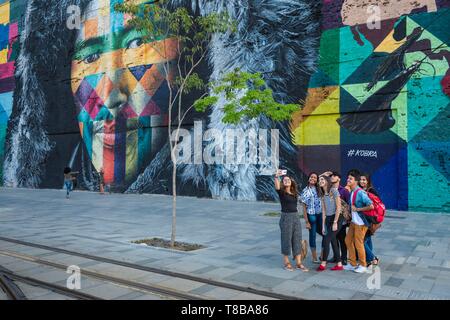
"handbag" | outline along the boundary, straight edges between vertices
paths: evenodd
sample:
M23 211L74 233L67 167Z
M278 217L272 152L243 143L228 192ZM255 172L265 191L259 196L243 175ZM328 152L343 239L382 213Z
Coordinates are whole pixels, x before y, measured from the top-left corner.
M340 212L339 219L343 219L342 218L347 222L351 222L352 218L352 216L350 212L350 208L348 204L339 196L340 201L341 205L341 210ZM334 197L334 200L336 200L336 197ZM323 204L324 206L324 203Z
M346 222L351 222L352 218L352 216L350 212L350 208L348 204L341 198L340 197L341 205L341 210L340 215L344 218Z

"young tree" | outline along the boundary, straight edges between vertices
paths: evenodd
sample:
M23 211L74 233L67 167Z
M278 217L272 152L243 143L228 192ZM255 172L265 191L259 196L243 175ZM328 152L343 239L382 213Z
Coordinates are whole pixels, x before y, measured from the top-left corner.
M166 59L161 63L166 75L176 73L172 80L167 82L169 92L168 107L168 128L170 152L172 167L172 223L171 246L175 244L176 232L177 176L177 143L180 137L179 132L185 117L194 109L199 112L204 112L218 101L219 97L224 95L228 102L224 108L224 122L235 123L251 119L263 114L274 120L288 120L293 111L298 110L298 106L293 104L283 105L274 101L272 91L268 89L260 74L250 74L237 69L214 82L206 83L197 72L199 67L206 59L212 37L217 34L236 31L236 23L225 13L215 13L204 16L193 16L184 8L172 9L167 5L167 1L155 1L151 3L137 5L131 0L124 3L115 5L115 11L131 14L131 18L127 23L143 33L143 41L150 44L163 58L168 56L171 49L163 39L176 39L176 46L177 58L173 60ZM184 106L185 96L193 91L205 92L191 106Z
M200 98L194 102L194 107L196 111L203 112L208 108L217 103L220 96L222 95L226 98L226 103L223 108L224 116L222 120L224 123L237 124L242 121L247 121L261 116L265 116L275 121L280 121L289 120L294 112L299 110L300 105L296 104L281 104L274 100L273 96L273 92L267 85L261 73L251 73L245 72L239 69L235 69L234 71L224 75L216 81L213 81L208 84L210 95Z

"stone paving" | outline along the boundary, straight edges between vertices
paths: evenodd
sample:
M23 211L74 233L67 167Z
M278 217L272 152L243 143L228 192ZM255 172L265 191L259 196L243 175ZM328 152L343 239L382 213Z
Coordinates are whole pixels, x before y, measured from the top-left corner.
M283 270L280 249L279 218L264 215L269 212L279 211L279 203L227 201L187 197L178 197L177 240L205 245L206 248L190 252L182 252L133 244L133 240L153 237L170 238L171 226L171 197L160 195L132 195L118 194L108 195L79 191L74 192L68 200L63 190L37 190L0 188L0 236L28 241L140 264L279 293L310 299L450 299L450 214L389 211L382 227L373 239L375 251L380 258L380 285L378 289L369 289L367 283L374 279L375 273L357 274L353 272L316 272L308 254L305 264L312 270L306 274L300 271L290 272ZM247 294L232 294L228 291L205 284L190 284L185 280L153 277L154 282L162 286L173 286L190 293L224 299L247 299ZM22 248L20 252L42 257L58 255L34 248ZM15 244L0 241L0 250L14 250ZM81 268L96 264L90 260L80 264ZM130 299L144 298L131 294L121 296ZM303 219L303 239L308 239ZM70 264L70 257L63 257ZM4 257L0 255L0 266ZM96 290L103 290L99 285Z

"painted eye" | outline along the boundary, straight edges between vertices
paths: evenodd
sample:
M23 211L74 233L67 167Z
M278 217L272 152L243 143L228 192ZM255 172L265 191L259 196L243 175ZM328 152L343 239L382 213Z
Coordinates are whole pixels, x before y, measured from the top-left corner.
M84 63L89 64L94 62L100 58L100 54L98 53L95 53L88 55L84 60L83 59Z
M127 49L132 49L140 47L143 43L143 42L142 38L138 38L134 39L128 42L127 47Z

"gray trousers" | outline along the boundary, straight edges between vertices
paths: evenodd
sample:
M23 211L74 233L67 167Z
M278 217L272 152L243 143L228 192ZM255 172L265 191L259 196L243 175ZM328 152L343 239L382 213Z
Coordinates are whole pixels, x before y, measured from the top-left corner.
M298 212L292 212L288 213L282 212L279 224L281 231L281 250L282 254L288 256L292 253L294 257L301 253L301 242L302 238L301 225L300 218Z

